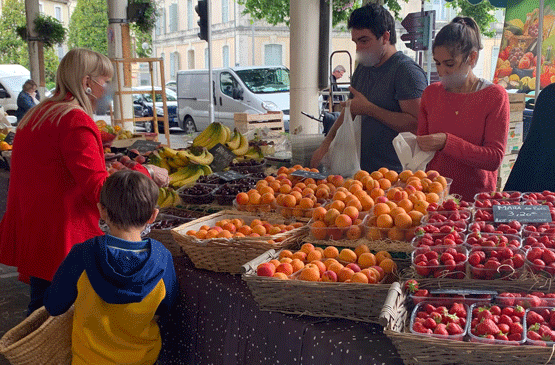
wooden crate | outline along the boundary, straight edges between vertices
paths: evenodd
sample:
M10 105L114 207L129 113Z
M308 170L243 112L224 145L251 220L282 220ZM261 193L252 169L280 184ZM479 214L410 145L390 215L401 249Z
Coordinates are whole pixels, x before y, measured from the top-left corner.
M525 107L525 94L521 93L508 93L510 106L510 111L513 112L520 112L524 111Z
M252 129L261 128L265 127L275 132L284 132L283 112L279 111L270 111L265 114L258 114L236 113L234 114L234 118L235 126L241 133L245 133Z

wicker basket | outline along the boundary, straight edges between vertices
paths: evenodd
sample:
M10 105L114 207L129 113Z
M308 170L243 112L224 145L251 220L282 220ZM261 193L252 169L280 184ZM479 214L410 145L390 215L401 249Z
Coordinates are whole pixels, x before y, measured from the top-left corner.
M261 310L274 311L292 314L342 318L359 321L370 322L377 322L382 307L391 284L327 283L296 280L284 280L268 277L261 277L256 274L256 269L259 264L279 257L279 252L272 249L255 259L243 265L243 278L246 282Z
M350 240L346 239L338 240L318 240L308 234L308 237L304 240L315 245L326 246L331 246L329 245L337 246L355 248L364 243L370 250L377 251L383 251L402 252L409 253L413 251L414 249L410 242L396 241L388 239L374 240L369 240L365 238L361 238L356 240Z
M182 250L173 237L171 233L171 228L159 229L151 228L149 234L146 236L161 242L171 252L172 256L182 256L183 254ZM156 221L165 220L178 220L181 224L189 222L194 220L196 218L183 218L162 213L158 215L158 216ZM191 213L196 217L202 216L202 213L189 211Z
M243 264L259 256L268 250L285 248L293 245L302 239L306 234L306 226L268 237L246 237L226 239L222 238L200 240L185 233L190 230L196 230L203 225L213 226L215 222L225 219L241 218L248 222L261 217L244 214L236 211L222 211L184 224L171 230L173 237L194 264L196 268L219 272L225 272L237 274L241 273L241 268ZM283 220L267 219L272 223L284 223ZM267 241L274 240L280 238L286 238L282 241L273 243Z
M555 364L555 357L552 348L533 346L511 346L447 340L413 334L408 329L410 318L407 298L399 283L393 283L388 294L379 319L384 328L384 332L392 341L405 364L473 364L477 365L504 364ZM471 283L465 283L470 287L472 287ZM477 280L465 280L468 282Z
M0 340L0 353L6 357L12 365L57 365L70 364L72 356L71 349L72 324L73 316L73 306L64 314L57 316L50 316L44 307L41 307L19 324L7 332Z

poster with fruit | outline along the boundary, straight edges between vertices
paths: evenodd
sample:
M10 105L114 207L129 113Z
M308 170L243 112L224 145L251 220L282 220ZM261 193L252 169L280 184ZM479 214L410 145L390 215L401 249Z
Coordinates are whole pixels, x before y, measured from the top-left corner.
M536 66L538 51L537 43L539 32L539 0L508 0L502 39L493 82L501 85L507 89L525 93L535 90L536 78ZM542 38L540 88L544 88L551 83L555 82L555 0L544 0L543 34Z

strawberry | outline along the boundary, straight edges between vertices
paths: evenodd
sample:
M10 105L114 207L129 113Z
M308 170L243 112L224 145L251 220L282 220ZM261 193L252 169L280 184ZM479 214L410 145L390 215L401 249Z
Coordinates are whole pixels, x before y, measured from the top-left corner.
M494 305L490 307L489 311L494 315L500 315L501 313L501 308L498 306L496 305Z
M448 323L446 327L447 332L451 335L456 335L464 333L464 332L463 328L459 325L455 323Z
M478 314L476 317L481 321L484 319L491 319L493 318L493 314L486 308L484 307L480 307L478 310Z
M527 334L528 339L532 340L533 341L541 341L541 337L537 332L533 331L528 331Z
M550 317L549 321L549 325L553 328L555 328L555 309L553 309L552 308Z
M515 315L519 317L519 318L523 318L525 314L525 310L522 306L518 305L514 308L514 311Z
M510 326L508 324L504 323L499 323L498 326L502 334L503 333L509 333L510 331Z
M406 281L404 287L406 292L410 293L414 293L418 291L419 287L419 285L417 281L413 279L411 279Z
M466 317L467 313L466 309L463 304L459 302L455 302L451 307L451 308L449 311L450 314L454 314L458 316L459 317Z
M436 312L433 312L429 314L429 317L433 319L436 323L437 324L442 323L443 319L443 317L440 313Z
M413 301L416 305L417 304L424 300L424 298L428 296L429 295L429 291L425 289L420 289L413 294Z
M532 326L537 323L541 324L544 320L542 316L538 313L534 311L530 311L527 316L526 318L526 322L528 326Z
M511 341L521 341L522 339L522 332L518 333L510 333L508 336L508 340Z
M431 329L426 328L423 324L424 323L416 322L413 325L413 329L415 332L422 333L426 333L430 334L433 333Z
M506 334L502 333L501 333L497 335L495 339L501 341L509 341L508 336Z
M508 306L513 306L514 304L514 294L505 292L506 293L503 293L499 294L497 298L498 298L500 304ZM514 313L514 308L513 311Z
M430 314L436 310L436 308L431 304L427 303L422 306L422 310L429 314Z
M435 334L442 335L449 335L449 333L446 328L446 325L442 323L438 324L437 324L436 328L435 328L433 333Z
M513 322L509 315L502 314L499 319L498 323L501 324L511 325Z
M500 331L497 325L490 319L484 319L483 321L479 323L476 327L476 332L479 336L486 335L497 335Z
M433 318L429 317L425 319L423 323L424 327L429 328L427 329L432 329L432 330L436 328L437 327L437 323Z

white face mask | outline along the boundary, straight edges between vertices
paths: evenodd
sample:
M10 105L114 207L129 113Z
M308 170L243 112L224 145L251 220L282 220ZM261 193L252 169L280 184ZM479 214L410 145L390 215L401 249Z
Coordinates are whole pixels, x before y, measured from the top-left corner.
M466 73L460 69L450 74L445 75L440 77L440 81L442 85L443 85L445 89L452 89L457 88L463 85L467 78L470 71L469 68ZM465 63L465 60L461 65Z
M385 50L380 44L376 44L376 45L370 48L365 49L357 51L356 55L358 62L367 67L374 67L380 62L383 57Z

